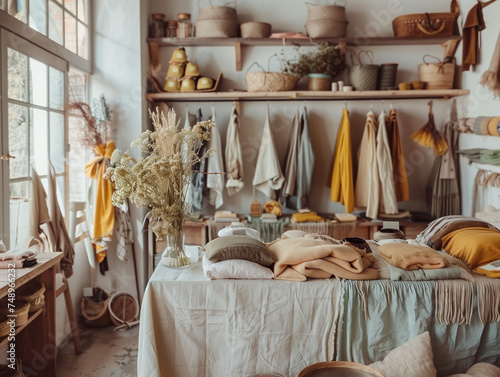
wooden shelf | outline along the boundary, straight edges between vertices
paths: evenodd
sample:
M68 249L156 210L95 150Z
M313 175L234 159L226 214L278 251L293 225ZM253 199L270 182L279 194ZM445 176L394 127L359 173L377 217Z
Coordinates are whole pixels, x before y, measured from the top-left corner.
M42 307L35 312L29 315L28 319L26 323L16 328L15 333L17 335L27 326L34 320L43 312L44 308L45 307ZM8 342L8 337L10 336L5 336L0 338L0 348L4 347Z
M272 92L249 92L243 91L221 92L179 92L149 93L145 95L150 102L161 101L180 102L193 101L260 101L264 100L268 101L293 100L331 100L329 101L382 99L386 100L407 99L420 99L441 98L445 99L469 94L469 90L459 89L450 89L446 90L438 90L374 91L335 92L327 91L294 91Z
M148 43L154 43L159 46L233 46L238 43L244 46L290 46L294 45L309 46L320 44L326 42L330 42L335 44L342 43L352 46L364 46L368 45L372 46L407 45L431 45L442 44L447 41L452 40L460 40L461 36L452 36L448 37L409 38L384 37L362 38L318 38L314 39L304 38L287 38L283 39L279 38L199 38L195 37L187 38L153 38L147 39Z

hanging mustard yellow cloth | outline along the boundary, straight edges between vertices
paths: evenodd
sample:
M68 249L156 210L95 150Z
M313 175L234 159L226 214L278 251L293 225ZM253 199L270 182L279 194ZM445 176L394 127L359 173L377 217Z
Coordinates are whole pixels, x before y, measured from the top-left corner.
M354 209L354 196L353 175L352 166L351 143L351 135L349 118L349 114L347 108L344 108L342 117L337 135L333 164L333 169L331 181L331 200L335 202L339 202L345 206L345 211L350 214Z
M396 110L392 109L390 112L389 121L387 128L389 136L389 142L391 153L393 169L393 174L396 197L397 201L409 201L409 187L403 152L402 143L400 137L399 129Z
M110 141L105 144L100 144L94 148L94 152L98 157L86 164L84 172L89 177L97 180L96 195L95 193L93 228L93 240L94 248L97 253L97 259L100 264L106 256L106 242L102 239L111 237L114 225L114 208L112 204L113 185L111 181L102 177L107 169L104 159L111 159L112 154L115 149L114 141Z

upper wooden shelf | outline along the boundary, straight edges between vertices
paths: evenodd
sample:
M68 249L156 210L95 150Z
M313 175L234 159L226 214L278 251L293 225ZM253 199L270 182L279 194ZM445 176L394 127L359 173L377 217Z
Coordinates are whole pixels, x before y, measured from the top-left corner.
M362 91L342 92L320 91L292 91L270 92L250 92L242 91L220 92L174 92L152 93L146 94L147 99L152 102L159 101L169 101L173 102L180 101L248 101L271 100L357 100L380 99L394 100L401 99L415 99L448 98L455 97L469 94L469 90L459 89L449 89L447 90L416 90Z
M283 39L279 38L199 38L195 37L187 38L153 38L147 39L148 43L153 43L159 46L233 46L237 44L252 46L281 46L285 45L290 46L294 45L309 46L320 44L325 42L338 43L345 43L352 46L361 46L372 45L376 46L403 45L432 45L441 44L451 40L460 40L461 36L451 36L449 37L408 38L385 37L361 38L335 38L297 39L287 38Z

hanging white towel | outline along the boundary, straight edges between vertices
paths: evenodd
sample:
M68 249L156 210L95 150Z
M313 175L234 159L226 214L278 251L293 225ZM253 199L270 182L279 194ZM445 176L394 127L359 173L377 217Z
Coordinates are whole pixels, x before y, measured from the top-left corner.
M297 170L298 154L300 143L300 126L299 122L300 118L298 108L292 122L290 143L287 154L285 169L285 178L282 189L281 198L281 203L284 204L286 200L286 198L294 195L295 191L297 175Z
M208 158L207 171L207 187L209 190L209 203L217 209L221 207L223 203L223 196L224 180L223 167L222 148L220 134L216 122L216 117L214 108L212 106L212 120L215 125L211 130L210 140L208 143L208 148L213 150L213 151Z
M280 165L277 153L270 128L269 109L267 109L265 123L258 156L253 182L254 188L260 191L270 199L276 199L275 190L281 189L284 181L284 177Z
M376 120L373 111L368 111L364 132L358 154L358 170L355 191L355 200L356 206L366 207L366 216L370 218L376 218L378 213L380 191L379 193L379 180L376 153Z
M314 168L315 158L314 152L309 132L306 107L304 105L304 110L301 116L301 120L302 132L300 138L297 166L297 185L296 190L298 198L297 203L297 209L308 208L309 205L308 200L313 172Z
M239 127L237 111L234 105L233 106L227 130L226 139L225 159L227 179L226 184L227 192L230 196L236 194L244 187L243 178L243 163L241 146L239 138Z
M377 160L380 184L381 191L379 207L379 211L388 214L398 214L398 208L394 185L392 159L387 133L386 124L386 115L383 109L379 116L378 122L377 143Z

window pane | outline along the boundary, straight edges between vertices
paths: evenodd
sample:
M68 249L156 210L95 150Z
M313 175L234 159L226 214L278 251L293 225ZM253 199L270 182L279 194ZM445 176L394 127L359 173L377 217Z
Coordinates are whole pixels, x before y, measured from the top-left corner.
M84 172L84 167L87 161L86 160L85 148L80 142L83 135L83 118L73 116L69 116L68 123L68 135L71 157L68 161L69 169L69 201L86 201L86 180Z
M58 44L63 45L63 12L62 8L54 2L52 0L49 5L49 38L53 40Z
M65 12L65 47L70 51L76 54L77 52L76 29L77 25L76 24L76 19L72 16Z
M9 140L9 154L15 158L9 160L9 164L10 178L12 179L29 176L29 162L27 146L28 146L28 130L27 126L28 114L28 108L24 106L9 104L8 108Z
M87 97L86 94L87 83L86 80L86 75L75 69L71 68L68 74L69 90L69 103L76 102L86 102Z
M82 23L78 22L78 55L87 60L88 58L88 28L84 25Z
M86 23L87 23L87 16L88 4L88 0L78 0L78 19Z
M65 159L65 144L64 119L64 115L60 113L50 112L50 159L55 169L57 175L59 173L64 173L65 169L64 163Z
M76 15L77 0L65 0L64 3L65 8L75 15Z
M29 181L23 182L10 183L10 233L10 249L20 248L29 235Z
M24 55L14 50L9 48L8 51L8 97L14 99L22 101L26 101L26 88L27 66L27 57Z
M47 106L47 65L31 58L29 59L30 75L29 85L30 91L30 102L36 105L43 106Z
M7 10L10 15L23 22L26 23L26 0L19 0L15 1L9 0L3 0L6 1Z
M56 179L56 186L58 203L62 213L64 217L66 212L65 207L66 209L65 202L65 188L66 184L65 180L65 176L57 176Z
M35 164L35 168L39 175L47 175L48 157L47 144L48 140L47 123L47 111L36 109L30 109L31 117L31 133L33 136L30 141L32 153L30 157L30 161Z
M49 67L49 83L50 87L49 88L50 92L49 103L49 107L60 110L63 110L64 106L64 76L63 72L54 68Z
M30 14L29 21L29 26L35 30L47 36L46 28L47 12L46 4L46 0L29 0L29 10Z

